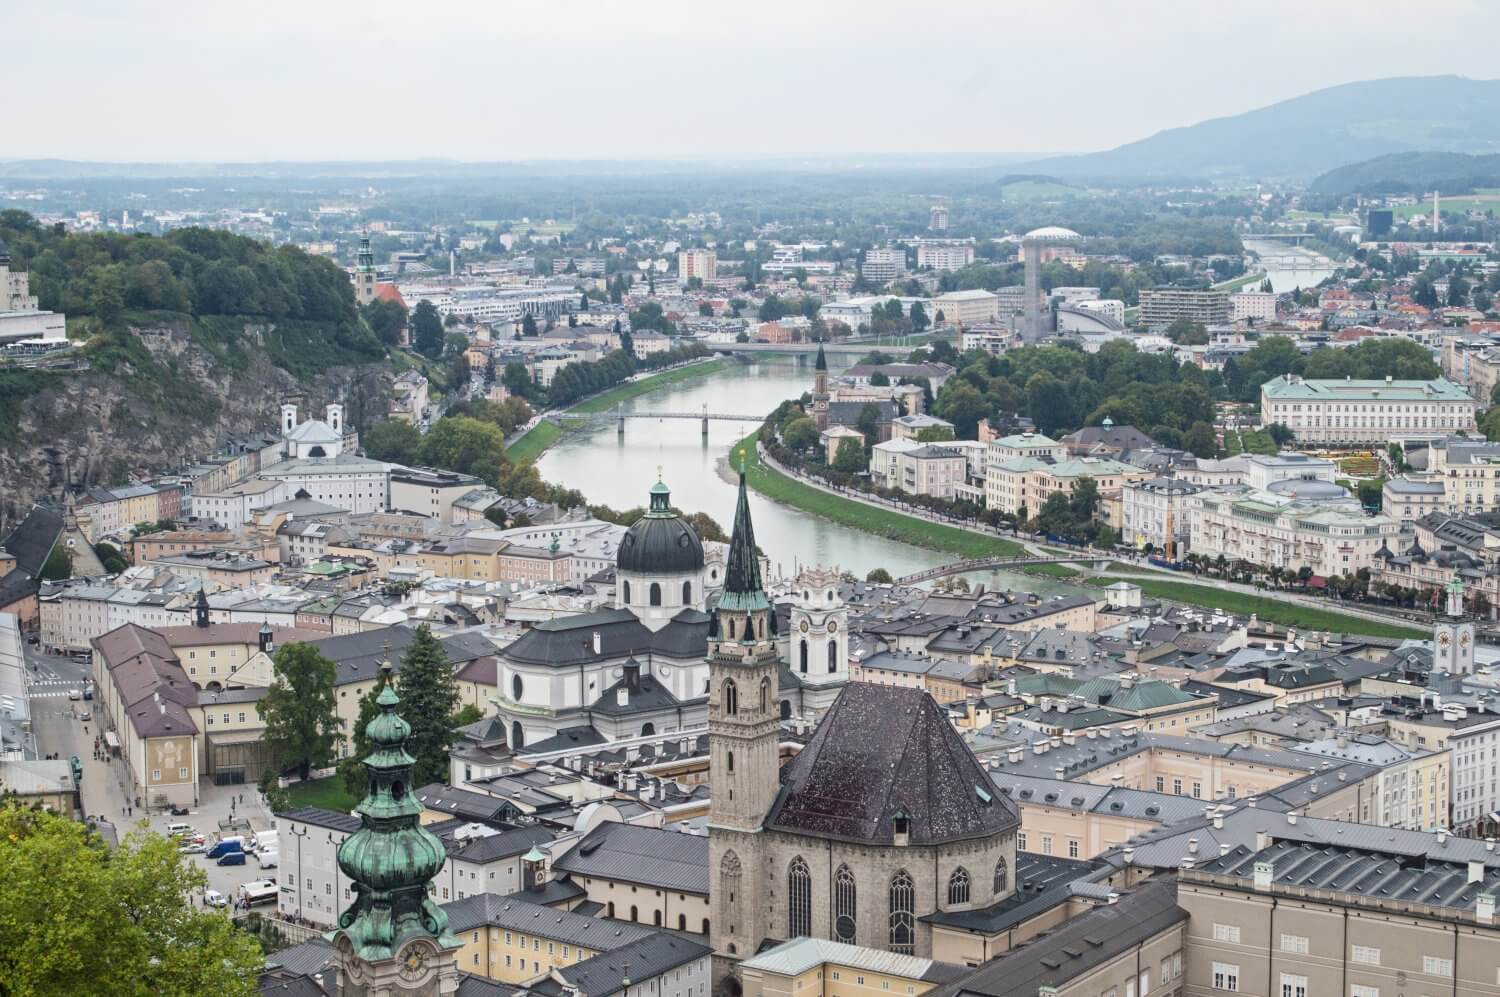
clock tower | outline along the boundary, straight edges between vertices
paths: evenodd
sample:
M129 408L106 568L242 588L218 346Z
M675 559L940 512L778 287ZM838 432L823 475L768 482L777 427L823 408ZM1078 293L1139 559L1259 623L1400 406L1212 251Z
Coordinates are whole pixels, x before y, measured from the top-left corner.
M1460 573L1456 571L1454 576L1445 588L1446 596L1445 613L1434 625L1433 656L1433 671L1451 675L1470 675L1474 674L1475 624L1465 613L1463 602L1464 584Z

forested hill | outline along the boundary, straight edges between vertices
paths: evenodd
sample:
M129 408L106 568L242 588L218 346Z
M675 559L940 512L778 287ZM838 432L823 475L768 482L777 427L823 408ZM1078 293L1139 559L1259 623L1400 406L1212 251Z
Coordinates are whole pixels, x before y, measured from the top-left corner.
M1330 87L1251 111L1165 131L1108 151L1046 160L1023 167L1060 177L1132 179L1221 177L1309 179L1340 166L1398 152L1425 150L1476 153L1500 152L1500 80L1474 80L1456 76L1383 78Z
M119 484L129 471L153 471L203 457L227 437L275 426L278 398L293 393L316 405L337 399L348 405L352 425L384 408L386 348L360 315L348 277L333 261L217 231L181 228L163 236L65 233L40 225L21 211L0 212L0 238L9 247L12 270L26 271L41 307L67 313L69 337L79 344L87 371L22 370L0 364L0 480L8 480L7 504L23 505L62 484L63 467L73 483Z
M1435 189L1446 195L1468 194L1479 188L1500 187L1500 154L1475 155L1447 152L1410 152L1393 154L1339 167L1316 178L1310 186L1315 192L1339 195L1350 194L1424 194Z

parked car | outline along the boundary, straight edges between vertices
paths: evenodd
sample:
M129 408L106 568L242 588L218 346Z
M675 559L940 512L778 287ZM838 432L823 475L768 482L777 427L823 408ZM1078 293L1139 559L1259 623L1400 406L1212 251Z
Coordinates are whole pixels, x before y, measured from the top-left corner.
M82 690L75 688L69 690L68 695L69 700L77 701L82 699Z
M203 841L187 841L179 846L179 853L184 855L191 854L201 854L206 851L206 847Z
M217 890L209 889L204 891L204 901L206 906L218 908L223 908L228 906L228 898Z
M189 815L190 812L188 808L174 805L170 809L170 814L174 816L184 816Z
M236 850L222 854L217 860L217 865L222 866L246 865L246 856L244 852Z
M85 710L79 714L79 720L83 722L91 721L92 717L90 711Z

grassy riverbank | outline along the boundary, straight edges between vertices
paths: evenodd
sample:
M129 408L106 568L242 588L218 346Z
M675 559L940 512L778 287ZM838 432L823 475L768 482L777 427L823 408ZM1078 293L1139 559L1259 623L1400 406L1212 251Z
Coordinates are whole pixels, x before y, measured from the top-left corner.
M756 434L752 433L744 439L731 456L731 462L737 467L741 450L748 460L747 481L754 490L777 502L849 527L897 541L967 557L1016 554L1022 552L1021 546L1013 541L973 533L828 493L787 476L762 463L755 445Z
M1326 609L1314 608L1251 594L1177 581L1136 576L1124 579L1141 587L1144 594L1154 598L1246 615L1255 613L1261 620L1304 631L1312 630L1400 639L1431 636L1426 632L1411 626L1379 622ZM1092 578L1085 583L1101 587L1123 579L1117 578Z
M623 384L578 403L565 411L574 413L591 414L608 411L625 401L644 395L666 385L716 373L724 369L729 361L721 358L663 371L641 379ZM533 462L566 433L565 429L547 420L542 420L507 449L507 455L517 463Z

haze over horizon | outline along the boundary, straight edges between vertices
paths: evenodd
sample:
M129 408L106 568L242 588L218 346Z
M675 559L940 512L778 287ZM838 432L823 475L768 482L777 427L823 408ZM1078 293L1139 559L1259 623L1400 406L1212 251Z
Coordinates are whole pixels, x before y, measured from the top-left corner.
M0 86L19 99L3 158L146 162L356 161L434 159L477 161L688 159L755 160L987 155L1010 158L1111 148L1166 129L1249 110L1328 86L1385 76L1454 74L1488 79L1494 64L1482 48L1413 47L1410 8L1392 3L1328 0L1311 8L1286 0L1212 9L1176 0L1108 9L1080 0L1066 0L998 13L982 0L958 0L932 12L886 2L807 5L775 0L752 6L667 0L642 7L587 0L567 5L454 0L416 9L381 0L266 1L252 15L182 2L90 2L71 9L22 0L7 9L13 42L0 69ZM1480 38L1500 28L1500 7L1475 0L1436 0L1423 9L1422 23Z

